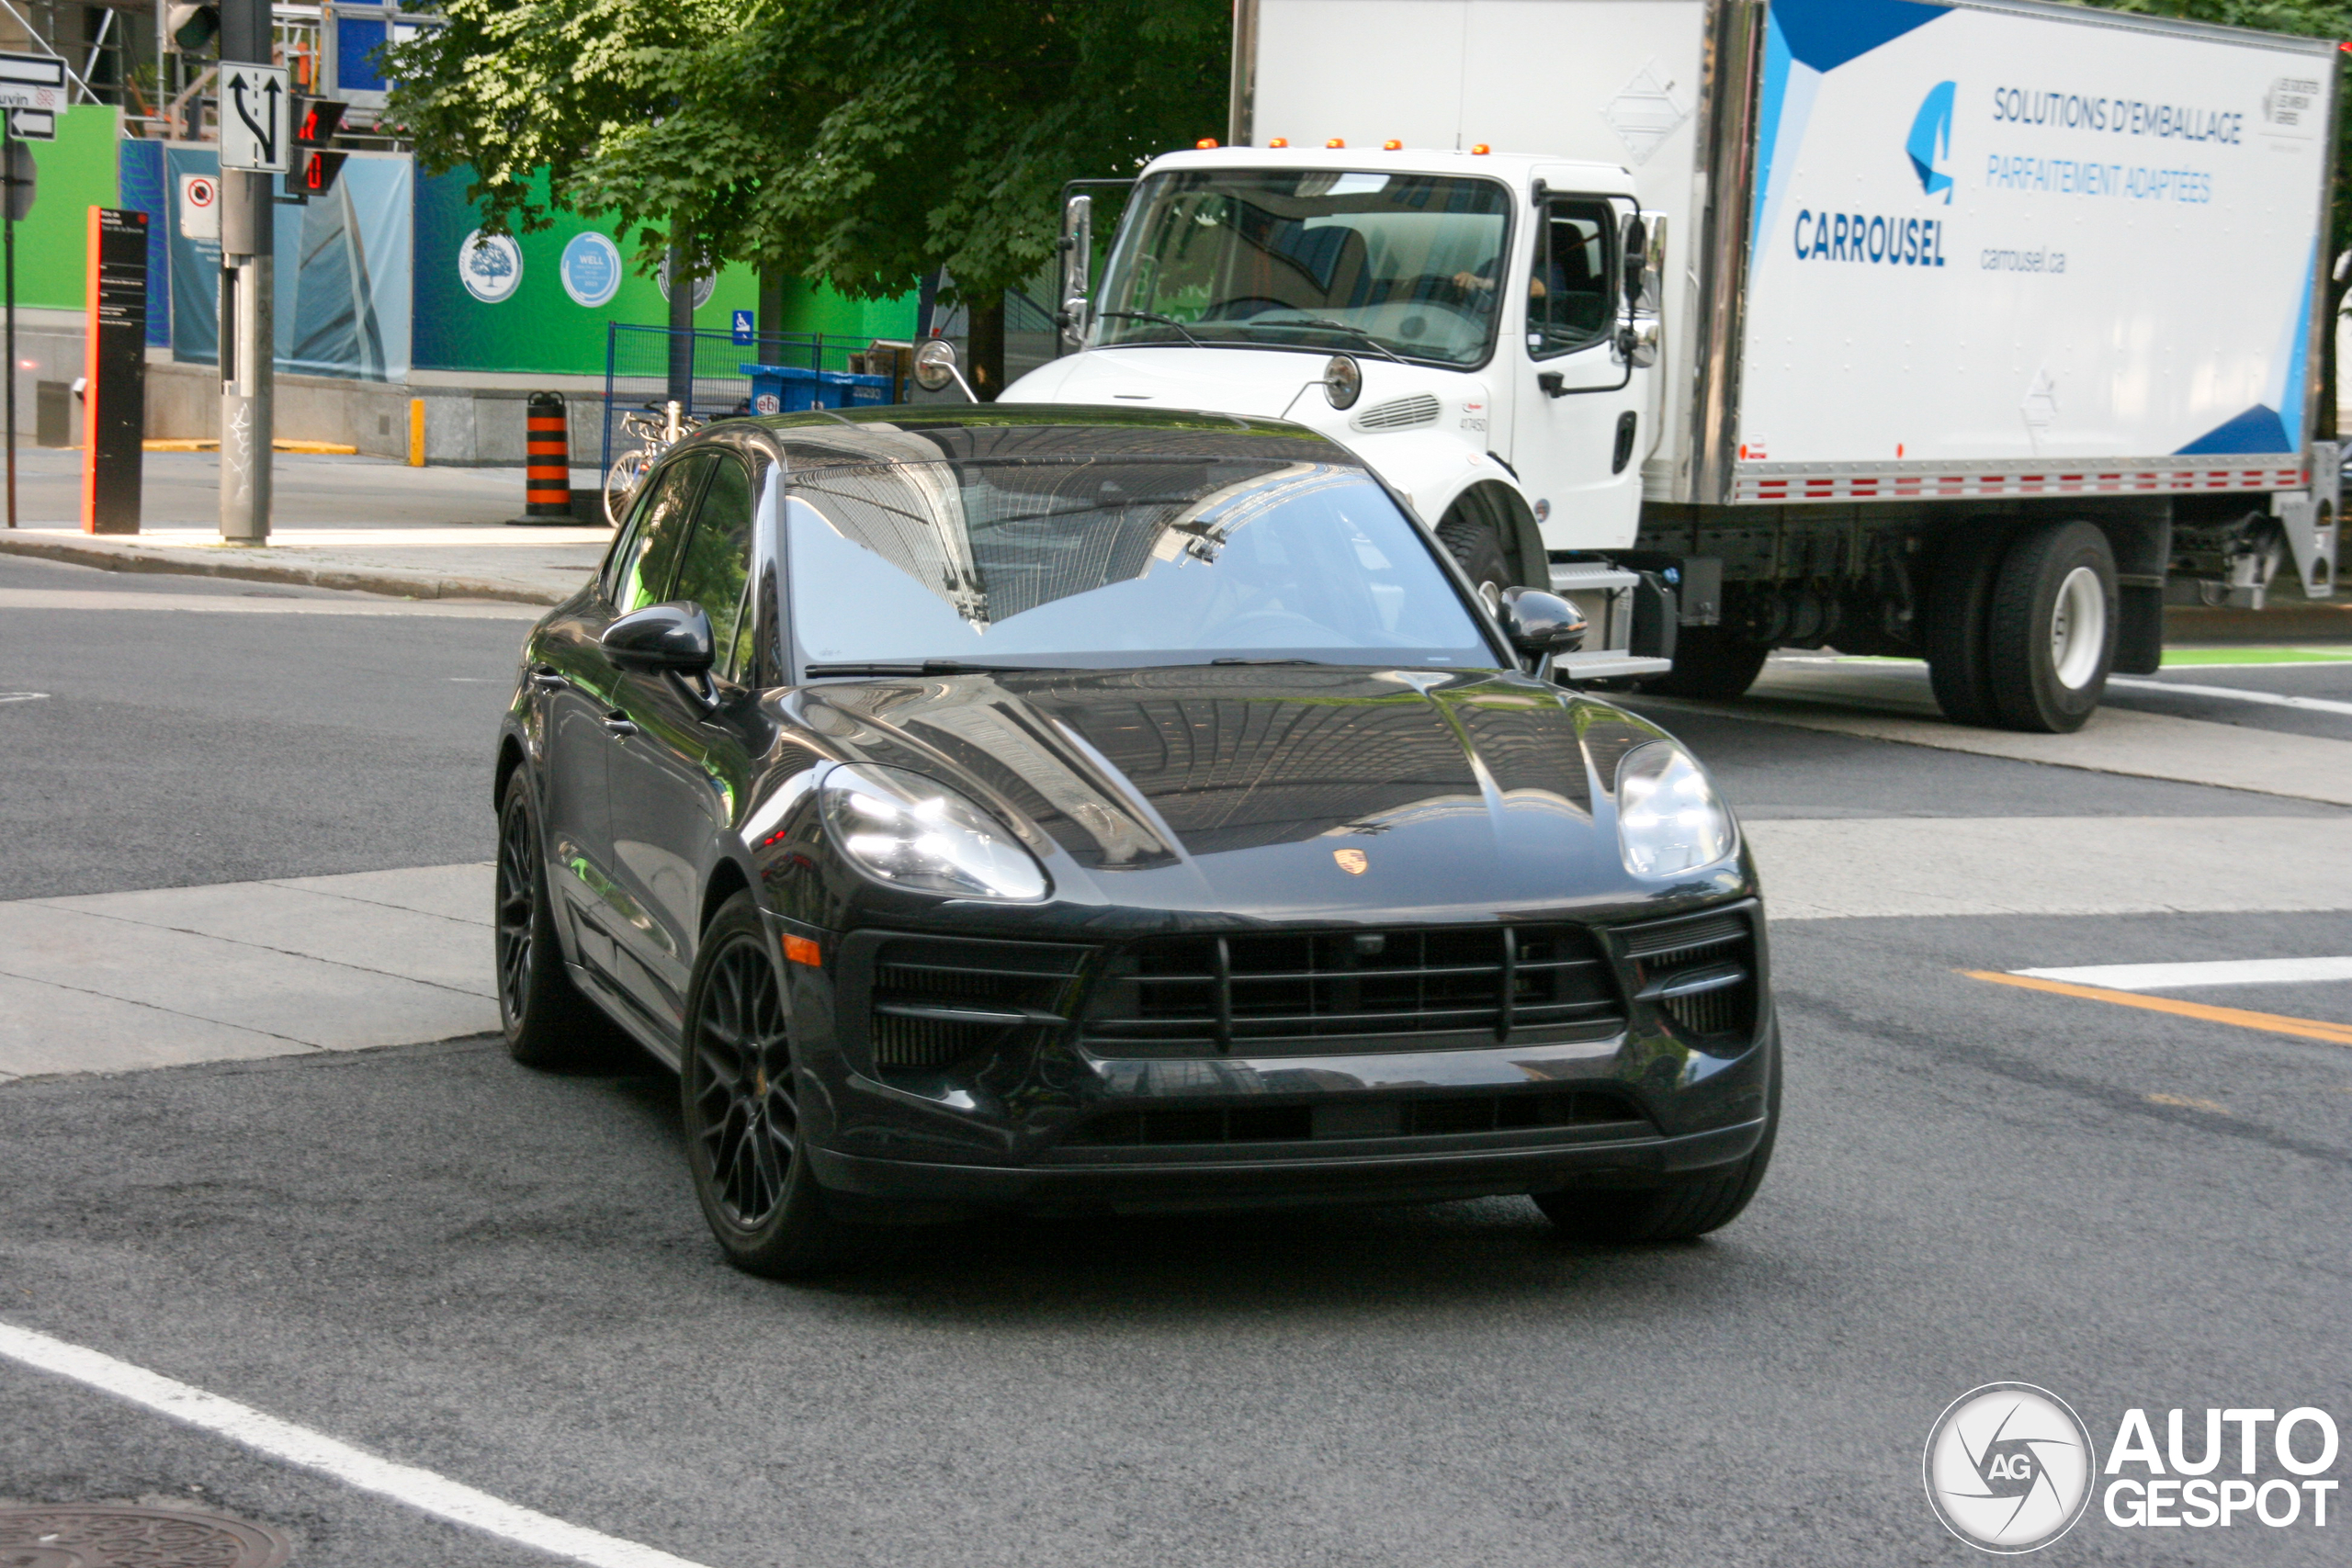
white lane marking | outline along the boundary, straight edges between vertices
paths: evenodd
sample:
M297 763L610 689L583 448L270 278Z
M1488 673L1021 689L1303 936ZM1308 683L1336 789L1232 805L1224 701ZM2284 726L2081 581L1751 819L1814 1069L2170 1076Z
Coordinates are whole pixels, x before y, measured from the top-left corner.
M72 611L85 613L129 611L204 612L256 615L319 615L372 616L418 616L469 619L536 620L548 613L545 607L488 601L329 599L270 593L141 592L99 590L0 589L0 609Z
M51 694L38 692L0 692L0 704L26 702L49 699Z
M2352 716L2352 703L2277 694L2248 689L2213 686L2117 676L2109 676L2107 685L2139 690L2149 690L2235 700L2254 704Z
M193 1427L231 1439L273 1459L325 1474L356 1488L385 1496L428 1514L565 1559L605 1568L701 1568L691 1562L644 1545L580 1527L508 1502L423 1469L393 1462L318 1433L117 1359L32 1330L0 1322L0 1357L85 1384Z
M2279 984L2352 980L2352 956L2129 964L2077 967L2021 969L2009 972L2026 976L2131 991L2256 984Z

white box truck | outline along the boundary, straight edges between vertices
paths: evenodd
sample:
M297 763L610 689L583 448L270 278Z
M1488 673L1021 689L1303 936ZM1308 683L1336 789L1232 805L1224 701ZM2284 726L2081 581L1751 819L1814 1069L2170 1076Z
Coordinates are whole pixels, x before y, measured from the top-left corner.
M2338 468L2334 445L2314 442L2335 73L2334 43L2017 0L1238 0L1229 143L1161 156L1141 173L1092 289L1086 195L1069 200L1065 355L1007 389L1009 400L1186 408L1300 420L1350 445L1422 513L1482 584L1549 586L1579 601L1594 628L1564 678L1643 677L1653 689L1716 697L1744 691L1774 646L1926 658L1944 710L1960 722L2066 731L2093 711L2109 671L2155 669L2166 599L2256 605L2285 560L2312 597L2332 592Z

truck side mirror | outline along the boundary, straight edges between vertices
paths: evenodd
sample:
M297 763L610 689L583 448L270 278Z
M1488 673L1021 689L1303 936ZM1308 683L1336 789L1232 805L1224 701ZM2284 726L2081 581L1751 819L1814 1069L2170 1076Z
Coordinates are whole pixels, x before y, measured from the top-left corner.
M1069 197L1063 216L1063 233L1059 245L1063 257L1061 295L1057 321L1064 344L1073 350L1080 346L1089 323L1092 249L1091 228L1091 197L1084 193Z
M1630 313L1640 309L1643 299L1648 251L1647 227L1641 214L1637 213L1626 219L1623 229L1623 274L1626 310Z

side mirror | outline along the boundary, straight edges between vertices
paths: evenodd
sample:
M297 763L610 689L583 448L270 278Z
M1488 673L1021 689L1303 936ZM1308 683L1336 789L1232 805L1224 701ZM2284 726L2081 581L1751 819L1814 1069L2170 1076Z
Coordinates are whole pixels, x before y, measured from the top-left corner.
M957 368L957 356L952 344L944 339L926 339L914 352L912 373L916 383L927 391L940 392L952 383L961 388L967 399L976 403L979 400Z
M1636 213L1626 220L1623 227L1623 276L1626 310L1630 312L1637 310L1642 307L1648 254L1647 226L1642 215Z
M1588 626L1584 615L1570 601L1555 593L1523 587L1505 589L1497 613L1513 648L1525 656L1544 656L1579 650Z
M648 672L668 672L691 676L705 674L715 661L715 639L707 615L698 604L689 602L672 602L649 606L616 619L606 629L599 641L615 663L625 669Z

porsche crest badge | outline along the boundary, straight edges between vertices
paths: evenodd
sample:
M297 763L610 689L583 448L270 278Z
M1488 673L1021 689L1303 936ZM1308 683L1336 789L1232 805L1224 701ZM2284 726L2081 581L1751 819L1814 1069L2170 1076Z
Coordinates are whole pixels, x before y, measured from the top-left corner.
M1352 848L1342 848L1332 851L1333 859L1342 870L1352 875L1363 875L1368 869L1368 858L1363 851Z

